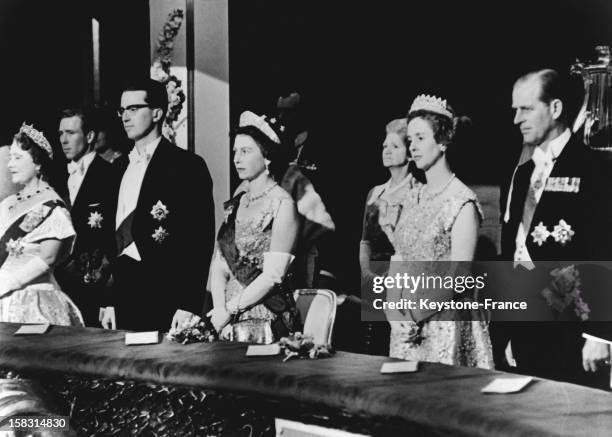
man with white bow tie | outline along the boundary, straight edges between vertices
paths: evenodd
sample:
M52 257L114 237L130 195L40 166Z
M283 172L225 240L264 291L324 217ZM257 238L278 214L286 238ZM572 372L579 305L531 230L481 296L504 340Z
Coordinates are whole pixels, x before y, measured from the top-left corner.
M96 129L92 112L79 108L69 108L61 112L58 133L63 152L68 160L68 190L65 197L70 206L71 216L76 235L70 256L56 271L56 276L63 290L69 294L82 312L86 325L100 327L101 315L101 308L106 306L107 292L106 283L110 277L110 264L115 255L114 234L115 206L118 193L118 184L119 176L113 166L95 154L93 148L96 138Z
M104 327L141 331L151 330L166 331L191 319L193 314L202 315L207 278L214 245L214 210L211 178L205 163L201 157L175 146L162 136L162 128L168 105L166 86L151 79L143 79L124 88L118 111L128 138L135 143L129 155L129 163L121 181L117 206L115 239L117 243L117 257L114 269L113 304L106 307L102 323Z

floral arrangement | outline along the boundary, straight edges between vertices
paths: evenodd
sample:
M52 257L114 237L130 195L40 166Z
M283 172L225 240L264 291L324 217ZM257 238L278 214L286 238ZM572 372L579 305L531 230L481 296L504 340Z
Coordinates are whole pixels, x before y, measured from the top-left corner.
M183 89L181 88L182 82L175 76L170 74L170 69L172 62L172 53L174 46L174 39L177 35L181 27L184 16L184 11L180 9L176 9L170 12L157 40L156 56L151 67L151 77L165 84L168 94L169 105L163 128L163 134L174 143L176 135L175 125L181 112L186 98Z
M188 344L198 342L212 342L218 340L218 335L208 318L203 319L195 315L186 322L175 329L171 329L167 336L168 339L182 344Z
M79 255L76 267L83 280L84 283L89 284L104 284L107 282L110 275L110 263L100 249L96 249L91 252L84 252Z
M548 304L555 310L562 314L571 304L574 304L574 313L583 321L588 320L590 311L588 304L584 302L581 296L581 283L579 271L573 264L569 266L556 268L551 271L552 280L549 286L542 291L542 295Z
M279 342L282 350L283 348L285 355L283 362L295 357L300 358L307 358L311 359L324 358L333 355L333 350L326 344L315 344L313 336L304 335L300 332L296 332L288 337L282 337Z

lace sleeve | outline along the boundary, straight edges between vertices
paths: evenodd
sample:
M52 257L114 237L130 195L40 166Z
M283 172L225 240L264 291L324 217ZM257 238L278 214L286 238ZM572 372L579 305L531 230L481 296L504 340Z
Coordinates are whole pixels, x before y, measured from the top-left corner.
M74 236L75 233L68 210L60 206L56 206L47 218L38 227L28 234L26 238L30 242L34 242L49 239L55 239L62 240Z

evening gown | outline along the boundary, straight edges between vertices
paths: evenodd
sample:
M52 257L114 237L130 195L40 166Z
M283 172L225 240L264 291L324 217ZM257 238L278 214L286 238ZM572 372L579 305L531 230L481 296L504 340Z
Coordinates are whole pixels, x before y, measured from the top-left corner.
M71 222L69 213L57 195L50 190L33 199L20 203L14 194L0 202L0 260L5 259L0 268L0 281L7 280L33 257L39 256L42 241L50 239L67 240L75 235ZM11 291L0 297L0 322L29 323L45 323L70 326L84 326L80 311L68 296L60 290L51 269L19 289Z
M364 215L362 234L362 244L368 244L370 251L370 269L374 275L383 276L387 274L390 260L395 252L390 240L401 213L403 200L415 182L410 174L399 184L394 187L390 187L391 179L384 184L375 186L368 195ZM364 340L357 351L368 354L389 355L389 338L390 332L388 324L383 322L384 316L380 322L364 322L359 325L364 332L360 332L359 338ZM380 296L368 296L373 286L371 278L362 277L361 290L362 299L371 300ZM378 318L381 314L375 311L368 318ZM348 333L349 338L354 336L354 331ZM366 309L372 306L366 304Z
M451 251L451 230L460 211L467 203L474 203L481 218L481 211L475 193L455 178L442 192L429 196L425 190L425 185L410 192L404 203L404 209L411 213L402 215L395 229L393 240L397 252L392 260L401 261L404 269L414 261L414 271L409 273L416 275L421 274L428 266L434 269L441 265L435 262L450 261ZM482 312L476 311L443 310L430 316L422 322L420 343L407 340L410 334L397 324L392 324L390 340L390 356L408 360L436 362L453 365L487 368L493 368L491 345L489 336L488 325Z
M263 270L264 253L269 251L272 234L272 224L283 201L293 202L290 196L284 191L279 190L267 196L265 206L259 214L247 220L241 220L226 209L226 215L233 217L235 229L234 240L240 260L259 270ZM279 340L275 334L273 325L277 318L282 316L272 311L262 302L239 314L238 319L225 326L220 333L220 339L232 341L266 344ZM234 274L231 273L225 289L225 299L227 303L233 298L240 295L246 287ZM221 261L227 262L218 251L216 255L221 257ZM227 270L234 272L236 267ZM293 300L291 304L295 306Z

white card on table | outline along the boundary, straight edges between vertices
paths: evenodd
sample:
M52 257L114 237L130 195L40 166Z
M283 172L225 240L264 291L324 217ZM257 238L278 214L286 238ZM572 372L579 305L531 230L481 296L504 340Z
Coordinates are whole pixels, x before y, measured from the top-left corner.
M50 326L49 324L30 324L26 325L22 325L13 335L37 335L46 333Z
M487 385L481 389L481 392L486 393L515 393L520 391L534 379L531 377L513 377L509 378L497 378Z
M125 345L155 344L159 343L159 331L149 331L145 332L125 333Z
M401 362L393 362L383 363L380 372L384 374L389 373L417 372L418 368L418 361L403 361Z
M280 352L280 345L277 343L266 345L249 345L246 352L246 356L269 356L278 355Z
M598 342L605 343L609 345L612 345L612 341L611 341L598 337L586 333L582 333L582 337L588 340L592 340Z

